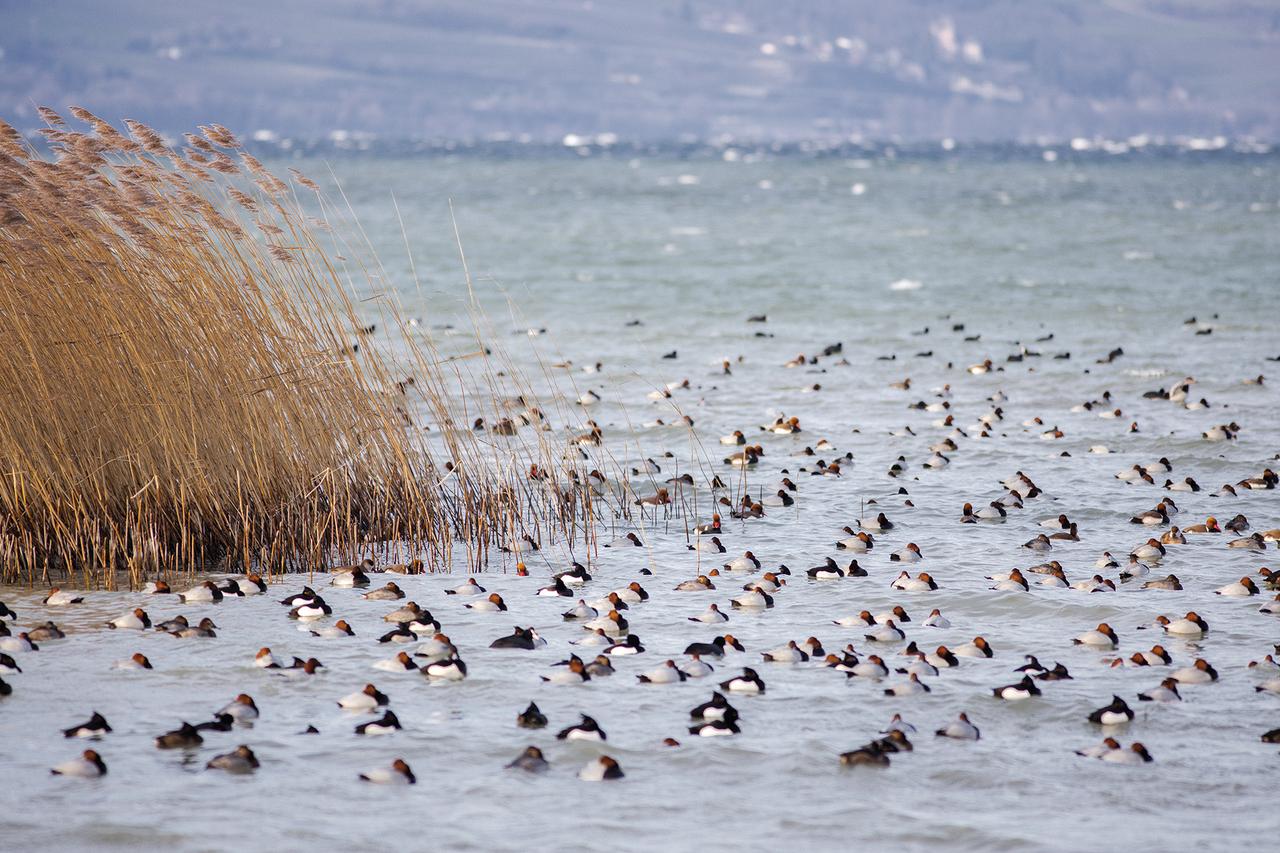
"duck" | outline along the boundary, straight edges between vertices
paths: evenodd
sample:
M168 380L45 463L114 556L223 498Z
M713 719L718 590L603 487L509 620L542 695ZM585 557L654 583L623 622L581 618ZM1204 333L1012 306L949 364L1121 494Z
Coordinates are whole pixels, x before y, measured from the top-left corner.
M250 774L260 766L259 760L248 745L240 745L233 751L215 756L206 765L206 769L216 769L235 774Z
M699 575L696 579L682 582L673 588L677 591L702 591L713 590L716 588L709 578L705 575Z
M632 581L627 586L614 591L614 592L620 599L629 604L636 604L649 599L649 595L645 589L637 582Z
M1163 488L1168 491L1189 492L1199 492L1202 490L1200 486L1192 477L1188 476L1177 482L1166 479Z
M1072 639L1073 645L1083 645L1092 647L1114 649L1118 644L1118 637L1112 628L1105 623L1100 623L1095 630L1086 632Z
M248 694L240 693L232 701L218 711L217 714L228 714L237 722L242 724L250 722L259 717L259 710L254 701Z
M1051 551L1053 547L1051 540L1046 534L1039 534L1028 542L1023 543L1022 547L1040 553Z
M737 676L720 683L720 689L731 692L754 693L752 694L764 693L766 689L765 684L754 670L750 668L744 668L742 675Z
M732 607L742 609L764 609L773 607L774 603L772 596L755 587L732 599L731 603Z
M184 721L180 727L155 738L155 746L160 749L196 749L203 743L203 739L196 727Z
M1180 683L1191 684L1209 683L1218 680L1218 673L1206 660L1199 658L1194 661L1192 666L1181 668L1172 672L1171 677Z
M311 636L328 639L350 636L354 636L354 632L350 625L344 620L339 619L334 625L310 631Z
M895 625L894 620L890 619L875 628L869 633L864 634L864 638L870 641L876 642L893 643L899 642L905 639L905 633Z
M415 784L417 779L410 767L403 759L396 758L389 767L379 768L361 773L358 778L364 781L377 784Z
M851 667L846 673L846 678L866 678L874 681L878 681L888 676L889 670L882 659L876 655L870 655L864 660Z
M100 755L93 749L83 751L80 757L57 765L50 770L52 775L82 778L97 778L107 774L107 767Z
M674 660L669 659L660 666L636 676L640 684L665 684L678 683L687 680L689 676L676 664Z
M1029 590L1029 584L1019 569L1015 568L1003 579L998 581L991 589L998 591L1021 591L1025 592Z
M332 614L332 608L318 596L312 600L298 605L289 611L289 618L305 621L311 621L323 618Z
M1260 593L1259 589L1250 577L1245 576L1238 581L1218 588L1213 592L1217 595L1232 597L1244 597L1256 595Z
M1041 691L1029 675L1025 675L1020 682L1002 687L993 688L993 694L996 698L1008 701L1019 701L1041 695Z
M688 621L709 624L729 621L729 617L722 612L715 603L708 605L707 610L697 616L692 617L688 617Z
M401 652L392 658L378 661L373 664L373 668L381 671L394 672L407 672L419 669L407 652Z
M509 610L507 606L500 595L496 593L491 593L485 598L464 604L464 608L477 612L501 612Z
M402 730L402 726L394 712L388 709L380 719L359 724L354 729L355 734L363 736L374 736L392 733L396 731Z
M371 580L368 576L361 568L357 567L350 571L337 574L330 580L330 585L336 588L363 588L370 585Z
M904 591L930 591L938 589L938 585L930 574L922 572L918 574L916 578L911 578L907 572L903 571L891 584L892 588Z
M927 618L921 623L922 627L930 627L944 629L951 627L951 621L943 615L939 608L934 608Z
M980 740L980 729L972 724L965 712L961 712L955 721L942 728L936 730L935 735L960 740Z
M153 665L147 657L140 653L135 653L129 658L115 662L112 668L119 670L149 670L153 669Z
M337 703L340 708L353 711L370 712L381 706L389 705L389 697L379 691L372 683L366 685L362 690L348 695L339 699Z
M899 697L931 692L931 688L926 684L920 681L918 675L914 672L909 674L908 680L884 689L884 695L889 696Z
M16 635L0 635L0 651L8 653L38 651L40 646L32 641L28 632L20 632Z
M719 536L713 535L706 539L699 539L696 543L685 546L687 550L702 553L725 553L727 550L720 540Z
M932 666L938 669L959 667L960 663L959 657L945 645L941 645L936 648L935 652L925 655L925 661Z
M739 713L727 700L723 694L717 691L713 691L711 700L696 707L689 712L692 719L706 720L729 719L737 719Z
M864 553L873 549L874 545L874 538L865 531L855 532L847 526L842 529L848 536L835 542L835 547L839 550L847 550L859 553Z
M467 665L455 655L447 659L430 662L420 668L421 673L427 678L434 681L461 681L465 679L467 674Z
M585 622L583 628L588 631L603 630L607 635L615 637L624 636L629 632L629 622L616 610L612 610L604 616Z
M1121 697L1114 695L1112 701L1109 705L1098 709L1089 714L1088 718L1090 722L1104 726L1114 726L1127 724L1133 720L1134 712Z
M1255 532L1249 536L1231 540L1227 543L1227 547L1233 549L1262 550L1266 550L1266 543L1261 533Z
M42 600L42 604L49 606L66 606L83 603L84 597L65 591L58 587L52 587L49 592Z
M612 644L603 650L604 655L617 656L628 656L643 653L645 649L639 637L634 634L627 634L625 638L622 642Z
M587 671L585 665L581 659L573 654L565 668L557 669L549 676L539 676L543 682L554 684L579 684L590 680L591 676Z
M1218 522L1215 517L1209 516L1203 524L1199 524L1184 526L1181 532L1185 535L1194 535L1217 534L1222 532Z
M1120 743L1111 737L1107 737L1098 745L1075 751L1076 755L1089 758L1099 758L1103 755L1109 752L1121 749Z
M1182 590L1183 588L1179 580L1176 575L1170 574L1164 578L1156 580L1148 581L1143 584L1143 589L1151 589Z
M532 745L527 747L514 760L505 765L506 769L516 769L531 773L544 773L550 768L550 764L545 758L543 752L537 747Z
M484 594L487 590L480 585L474 577L469 579L461 585L453 588L444 590L445 595L460 596L466 597Z
M1128 659L1137 666L1159 666L1171 664L1172 659L1169 653L1160 645L1154 645L1149 651L1141 652L1136 652Z
M917 562L923 559L922 553L919 547L914 543L908 543L903 549L891 553L889 558L891 562L901 562L912 563Z
M522 728L534 729L546 727L548 721L547 717L543 714L535 703L531 701L525 710L520 713L517 717L517 725Z
M976 636L972 642L956 647L953 651L956 656L965 657L976 657L990 658L994 657L994 651L988 641L983 636Z
M386 600L398 600L404 598L405 594L395 582L388 582L383 587L362 594L362 599L379 601Z
M579 599L576 605L569 610L562 613L562 618L566 621L588 620L596 618L599 614L597 610L586 603L585 599Z
M100 713L94 711L89 720L84 723L62 730L65 738L92 738L99 739L104 735L114 730Z
M716 636L711 643L691 643L684 649L683 654L688 655L694 654L719 658L723 657L727 649L732 649L743 653L746 648L732 635Z
M1178 680L1174 678L1164 678L1158 687L1137 694L1137 698L1141 701L1156 702L1180 702L1182 698L1177 688Z
M1188 613L1181 619L1168 621L1162 624L1163 629L1165 633L1184 637L1198 637L1208 632L1209 628L1208 624L1193 611Z
M616 759L606 755L594 759L582 768L578 775L581 781L610 781L624 778L625 775Z
M292 594L279 601L281 605L292 608L316 599L318 596L310 586L304 586L303 590L298 593Z
M572 597L573 592L560 577L553 577L551 585L538 589L536 593L536 597Z
M888 767L891 762L890 758L878 744L873 742L857 749L840 754L840 763L844 766L859 766Z
M223 599L223 592L211 581L204 582L178 595L182 603L220 603Z
M741 556L735 558L727 563L723 564L721 568L726 571L735 572L743 572L758 571L761 567L761 563L751 551L747 551Z
M786 663L808 662L810 655L799 647L795 641L790 641L787 645L762 653L762 657L765 662Z
M539 551L541 546L528 534L523 534L520 538L499 549L505 553L527 553Z
M879 512L876 517L859 519L856 522L861 530L875 532L881 532L894 529L895 525L886 517L885 513Z
M607 734L598 724L594 718L583 714L579 723L565 728L556 734L556 740L569 741L578 740L602 742L607 741Z
M151 627L151 621L147 613L142 608L136 608L130 612L106 623L107 628L116 629L144 630Z

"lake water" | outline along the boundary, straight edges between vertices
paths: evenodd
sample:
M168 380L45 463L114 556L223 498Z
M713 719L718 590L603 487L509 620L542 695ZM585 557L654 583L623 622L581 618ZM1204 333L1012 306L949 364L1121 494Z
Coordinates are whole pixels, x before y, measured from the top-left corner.
M796 506L725 526L726 558L750 548L768 568L818 565L871 498L900 526L859 559L869 577L819 583L794 574L770 611L734 612L726 604L752 576L719 577L711 593L672 590L718 560L686 550L683 516L645 528L646 547L593 553L589 600L638 579L652 595L628 615L647 652L617 661L617 675L570 688L540 682L583 630L558 616L572 602L533 594L571 555L558 545L527 559L533 577L519 578L498 561L479 581L508 601L509 614L474 614L442 591L463 581L459 574L395 579L442 623L471 670L464 683L437 685L371 668L401 649L375 643L393 603L363 601L355 590L320 590L357 636L323 640L302 632L275 600L325 576L289 578L261 597L200 606L134 593L90 593L82 606L43 608L43 591L0 588L24 627L53 618L70 636L23 655L0 714L0 826L11 849L318 849L427 846L454 850L1043 849L1263 847L1277 826L1263 796L1274 783L1278 749L1258 738L1280 724L1280 697L1253 690L1262 680L1245 667L1280 643L1280 621L1257 610L1270 595L1226 599L1211 591L1273 562L1275 544L1262 553L1225 548L1229 533L1174 547L1152 575L1177 574L1186 589L1096 593L1034 586L1030 593L993 592L986 575L1043 561L1019 546L1061 511L1078 522L1082 541L1054 543L1071 582L1087 579L1103 550L1122 557L1151 531L1127 523L1166 494L1159 486L1125 484L1114 473L1164 457L1205 491L1177 494L1181 525L1244 513L1258 532L1280 526L1277 490L1213 498L1216 488L1275 467L1280 438L1269 358L1280 356L1279 164L1271 155L1142 156L1045 163L1034 157L888 157L876 152L846 157L516 159L467 157L337 159L331 163L386 269L383 283L448 351L466 351L466 292L448 208L451 199L477 294L499 343L536 376L534 359L605 365L602 374L549 370L569 398L594 389L612 466L656 458L663 473L728 474L718 436L740 428L767 451L744 485L757 495L788 469L799 487ZM926 649L987 637L996 654L926 678L931 694L893 699L877 684L811 664L761 664L760 652L809 636L901 664L900 644L879 646L832 619L900 604L911 614L906 636ZM1108 667L1111 654L1071 645L1071 638L1105 620L1117 630L1124 657L1162 641L1180 667L1202 655L1222 674L1218 684L1184 686L1181 705L1138 703L1136 693L1157 686L1167 668ZM764 696L731 698L743 717L737 738L691 738L687 712L748 664L768 683ZM907 408L949 382L955 422L969 432L1001 389L1005 416L987 439L963 438L945 470L923 470L941 415ZM263 714L253 728L214 734L193 754L155 749L150 739L184 721L201 722L241 691L252 694ZM1115 737L1145 744L1156 761L1128 768L1075 756L1107 734L1085 719L1115 693L1129 700L1138 717ZM709 677L671 686L639 685L635 676L726 630L745 644ZM47 769L86 748L59 731L100 710L116 730L96 745L111 773L97 782L51 777ZM841 769L837 756L874 738L896 711L918 727L914 749L883 769ZM336 700L369 682L388 694L405 730L385 738L361 738ZM1003 493L998 481L1021 469L1047 493L999 525L959 525L961 504L983 506ZM99 627L136 605L158 618L212 616L220 636L203 642ZM1067 665L1075 680L1042 684L1044 696L1016 704L992 698L1028 653ZM897 593L889 552L915 541L939 590ZM253 652L267 644L280 656L318 657L326 667L312 679L289 679L252 667ZM813 461L792 455L822 438L855 457L839 479L799 474ZM1212 629L1193 644L1137 627L1195 609ZM207 759L246 742L263 764L250 778L202 770ZM404 788L361 784L356 775L400 756L412 765L420 784ZM1198 412L1141 395L1186 376L1212 407ZM486 648L514 624L535 626L550 645L530 653ZM598 786L577 779L582 764L604 752L619 760L627 778ZM584 712L609 733L605 746L554 740ZM542 747L553 768L537 777L502 769L528 743ZM962 710L982 729L977 743L932 736ZM514 717L533 699L551 719L542 731L517 729ZM1121 419L1070 409L1109 390ZM783 362L840 341L843 354L791 370ZM800 417L804 433L785 437L756 430L781 415ZM154 672L113 672L110 664L140 650L153 660ZM732 615L725 627L687 622L714 600ZM1209 443L1200 432L1233 420L1243 427L1236 441ZM688 378L669 403L645 398L656 386ZM919 627L935 606L953 622L949 630ZM963 369L987 357L1004 370L976 376ZM585 420L562 399L556 427ZM325 164L306 159L292 165L326 180ZM694 432L646 423L693 417ZM885 473L900 454L909 466L901 478ZM1021 344L1044 355L1008 363ZM688 514L710 515L705 490Z

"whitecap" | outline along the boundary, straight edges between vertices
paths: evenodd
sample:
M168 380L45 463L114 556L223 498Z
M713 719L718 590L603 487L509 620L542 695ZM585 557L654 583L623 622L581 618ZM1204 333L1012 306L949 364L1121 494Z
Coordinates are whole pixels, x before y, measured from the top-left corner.
M894 281L889 285L889 289L895 291L912 291L920 289L923 285L921 281L906 278L902 278Z

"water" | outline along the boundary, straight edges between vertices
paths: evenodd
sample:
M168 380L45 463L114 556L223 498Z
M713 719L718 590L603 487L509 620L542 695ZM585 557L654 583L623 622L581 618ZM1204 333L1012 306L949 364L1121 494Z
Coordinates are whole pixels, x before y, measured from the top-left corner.
M1272 782L1277 750L1258 735L1280 724L1280 705L1244 667L1280 640L1276 620L1256 611L1263 598L1223 599L1210 591L1273 562L1273 554L1228 550L1221 536L1177 546L1153 574L1177 573L1185 591L994 593L984 575L1042 561L1020 548L1040 519L1067 512L1084 540L1054 547L1072 582L1089 577L1102 550L1124 554L1148 533L1126 520L1160 500L1160 487L1124 485L1113 473L1164 456L1206 490L1178 496L1180 525L1244 512L1258 531L1280 526L1275 490L1214 499L1217 486L1259 474L1280 448L1273 389L1240 384L1280 356L1276 160L1227 156L1046 164L973 160L613 160L366 159L332 163L385 266L387 287L435 333L445 351L467 351L466 295L446 204L451 197L477 292L500 341L528 368L533 358L605 364L604 374L557 373L568 397L593 387L604 398L589 414L604 426L615 465L653 457L670 472L725 473L718 436L742 428L767 451L745 485L758 494L788 469L800 487L798 506L725 529L730 555L750 547L768 567L817 565L870 498L902 525L859 560L871 577L819 583L794 575L773 609L712 628L685 621L713 600L724 606L746 579L719 577L714 593L677 593L671 587L716 563L685 550L684 514L646 529L648 548L600 551L589 598L639 578L653 597L630 614L648 652L617 662L618 675L575 688L539 683L582 630L558 617L572 602L532 594L570 555L557 547L528 560L534 578L495 571L480 579L509 602L509 614L473 614L443 592L458 575L395 579L440 620L471 669L463 684L436 685L371 669L398 650L374 643L392 603L363 601L352 590L322 590L358 636L325 641L300 632L276 601L308 579L290 579L259 598L197 607L131 593L93 593L82 606L46 610L32 590L0 589L25 626L53 617L70 636L21 657L14 695L0 702L0 812L9 843L24 848L279 849L425 843L449 849L724 849L748 847L1025 849L1146 848L1172 839L1210 849L1242 848L1276 827L1268 811L1239 805ZM688 711L762 651L809 636L902 661L831 619L897 604L912 614L907 634L927 649L986 636L997 654L926 679L932 694L894 700L870 685L813 665L758 665L768 693L738 699L743 735L706 741L687 736ZM1182 705L1151 707L1135 694L1158 684L1164 669L1114 668L1069 639L1103 620L1116 627L1124 656L1163 640L1179 667L1202 655L1222 673L1219 684L1184 687ZM948 382L957 423L969 431L998 388L1009 396L997 436L960 441L945 471L922 470L940 415L906 408ZM184 720L201 721L239 692L252 693L264 715L252 729L212 735L194 756L154 749L150 739ZM1118 693L1139 713L1119 740L1144 742L1156 762L1130 769L1074 756L1104 735L1084 717ZM640 686L633 676L726 629L748 648L718 665L714 677L672 686ZM869 741L897 711L920 728L915 750L884 770L841 771L836 755ZM85 748L59 733L100 710L117 730L98 745L111 773L96 783L50 777L46 769ZM359 739L335 700L371 681L388 695L406 730L387 738ZM1015 470L1027 471L1048 494L998 526L958 525L961 503L986 504ZM137 604L156 618L211 615L221 628L212 642L97 628ZM1076 680L1045 684L1043 698L1014 705L993 700L989 688L1010 683L1024 652L1067 665ZM941 589L930 593L895 593L888 552L916 541ZM855 459L840 479L798 476L795 452L823 436ZM254 651L266 644L280 656L318 656L326 668L310 680L289 680L251 667ZM1136 627L1195 608L1212 630L1193 645ZM1187 375L1214 408L1192 412L1140 394ZM250 743L264 766L246 779L201 770L208 758ZM421 783L405 790L359 784L357 772L407 758ZM617 758L628 776L619 784L580 783L576 770L602 750ZM535 625L551 645L533 653L488 650L514 624ZM543 747L554 769L537 779L501 770L529 742ZM584 712L609 733L605 748L553 740ZM983 732L979 743L944 742L930 733L964 709ZM780 367L840 340L850 366ZM1112 421L1070 408L1107 390L1125 415ZM532 699L551 717L547 731L518 730L513 718ZM767 437L755 429L782 414L801 417L804 434ZM1206 443L1200 431L1233 420L1245 427L1235 443ZM137 650L151 657L154 673L121 673L109 666ZM644 398L657 384L688 378L694 387L658 404ZM1021 422L1037 415L1066 436L1049 442ZM947 631L918 627L934 606L953 620ZM414 255L415 284L390 196L393 190ZM989 356L1004 372L972 377L961 369ZM1009 364L1018 340L1045 356ZM642 425L693 417L696 432ZM911 464L903 479L885 475L898 454ZM707 492L699 492L687 515L709 515ZM1094 362L1117 345L1126 353L1109 365ZM910 375L910 392L888 387ZM910 424L918 437L888 435Z

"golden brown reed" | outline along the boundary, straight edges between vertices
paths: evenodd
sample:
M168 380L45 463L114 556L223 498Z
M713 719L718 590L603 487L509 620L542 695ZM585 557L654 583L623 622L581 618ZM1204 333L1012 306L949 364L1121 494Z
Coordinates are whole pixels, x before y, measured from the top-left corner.
M377 308L395 342L395 357L358 341L363 324L348 290L363 269L322 248L291 186L272 176L220 125L203 126L180 152L147 126L128 121L128 138L83 108L70 109L87 131L68 129L59 114L42 108L51 156L38 156L11 126L0 123L0 581L47 583L54 578L112 587L124 571L132 585L163 573L213 570L274 572L318 568L390 542L441 570L451 565L455 543L464 544L471 569L486 566L491 548L528 532L540 541L592 542L597 510L583 473L561 459L563 449L538 423L537 402L510 403L499 396L485 345L480 384L495 390L487 400L459 396L462 373L403 321L388 298ZM532 429L534 440L497 440L470 428L478 410L493 424L506 417ZM316 184L295 171L292 180L323 209ZM551 473L531 481L529 470Z

